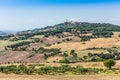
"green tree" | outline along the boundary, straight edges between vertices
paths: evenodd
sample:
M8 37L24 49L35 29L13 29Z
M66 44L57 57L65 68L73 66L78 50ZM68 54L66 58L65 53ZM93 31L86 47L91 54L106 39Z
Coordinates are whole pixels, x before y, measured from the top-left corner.
M63 55L64 57L68 57L68 55L65 51Z
M74 56L72 57L77 57L77 52L76 54L75 50L71 50L70 53L70 55Z
M104 62L104 66L108 68L108 69L112 69L110 68L116 64L116 62L112 59L108 59L110 60L105 60Z

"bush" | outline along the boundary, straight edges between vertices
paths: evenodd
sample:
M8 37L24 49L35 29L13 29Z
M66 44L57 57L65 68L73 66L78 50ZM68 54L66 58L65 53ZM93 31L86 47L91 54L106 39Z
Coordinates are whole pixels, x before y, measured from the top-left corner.
M70 63L70 62L67 58L63 58L65 59L58 61L61 63Z
M46 44L46 48L47 47L51 46L51 44Z
M81 36L81 41L89 41L90 40L90 36Z
M109 60L105 60L104 62L104 66L108 68L108 69L112 69L110 68L116 64L116 62L114 60L110 59Z
M68 57L68 55L65 51L63 55L64 57Z

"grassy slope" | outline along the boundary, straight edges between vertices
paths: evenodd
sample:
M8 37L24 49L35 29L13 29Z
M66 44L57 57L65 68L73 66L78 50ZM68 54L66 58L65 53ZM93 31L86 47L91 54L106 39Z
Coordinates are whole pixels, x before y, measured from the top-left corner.
M76 51L83 50L87 48L98 47L109 47L116 46L120 46L120 41L119 40L120 38L118 36L120 33L120 32L114 32L114 34L112 38L103 38L93 39L90 41L85 42L85 44L81 44L84 42L64 42L60 44L56 44L51 46L50 48L61 48L63 51L68 50L75 49ZM12 42L10 41L6 41L0 40L0 49L3 49L5 46L19 42L21 41L16 41ZM41 38L44 36L42 35L37 35L39 36L35 36L32 38ZM53 38L50 38L51 41ZM28 40L30 40L29 38Z
M29 40L25 40L13 41L6 40L4 41L5 40L0 40L0 51L5 49L3 48L8 45L14 44L22 41L31 41L30 38Z
M107 51L102 49L96 50L86 50L84 49L96 47L101 48L101 47L105 48L109 48L114 46L118 46L118 47L120 46L120 42L119 40L120 38L118 36L120 33L120 32L114 32L114 36L113 34L112 38L101 38L93 39L90 41L85 42L85 44L82 43L84 42L63 42L60 44L55 44L49 47L45 47L48 48L62 48L60 49L64 51L68 51L68 52L73 49L77 51L79 57L81 57L87 55L89 52L94 53L99 53L104 52L106 53ZM9 42L11 41L2 41L1 39L0 44L0 50L3 50L4 49L4 45L5 46L19 42L21 41ZM32 46L28 48L30 49L34 48L32 47L39 48L40 46L44 47L45 45L45 43L35 43L30 45ZM59 60L62 59L61 57L57 56L58 57L54 56L56 57L51 57L46 61L51 62L52 62L57 59ZM40 36L33 36L37 38L41 38L44 36L38 35ZM51 37L50 40L52 39ZM29 38L28 40L30 40Z
M91 41L81 42L64 42L60 44L56 44L46 48L61 48L62 51L69 51L73 49L77 51L79 57L81 57L87 55L89 52L94 53L101 53L101 52L105 53L108 51L106 50L101 49L93 50L86 50L86 49L95 47L100 48L104 48L119 47L120 45L120 39L119 41L120 38L118 36L120 33L120 32L114 32L114 36L113 34L112 38L101 38L91 39ZM83 44L84 43L86 44Z
M49 63L44 63L40 62L42 63L27 63L24 65L29 65L30 64L34 65L39 64L44 64L44 66L56 66L57 67L63 65L77 66L83 66L85 68L101 68L105 69L106 68L103 63L104 62L81 62L68 64L60 63L51 63L53 62ZM120 69L120 60L116 61L116 65L112 68ZM12 64L10 64L1 64L1 66L8 66ZM18 63L14 64L13 62L13 65L21 65ZM36 67L40 67L42 66L38 66ZM21 62L21 64L22 64L22 63Z
M99 38L95 39L91 39L91 41L86 41L85 44L82 44L82 42L70 42L58 44L53 45L49 48L60 48L64 51L70 51L72 49L77 50L75 51L81 50L88 49L86 48L91 48L95 47L99 48L103 47L101 48L109 48L115 46L120 46L120 41L116 41L118 40L114 38Z

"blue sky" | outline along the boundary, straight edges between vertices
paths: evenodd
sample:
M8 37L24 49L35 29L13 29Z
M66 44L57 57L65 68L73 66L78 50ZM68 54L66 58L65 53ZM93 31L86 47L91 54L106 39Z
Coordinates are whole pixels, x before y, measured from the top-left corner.
M44 27L48 25L52 25L63 22L66 20L70 20L84 22L90 22L111 23L115 24L120 25L120 0L0 0L0 30L10 30L14 31L26 30L31 29Z

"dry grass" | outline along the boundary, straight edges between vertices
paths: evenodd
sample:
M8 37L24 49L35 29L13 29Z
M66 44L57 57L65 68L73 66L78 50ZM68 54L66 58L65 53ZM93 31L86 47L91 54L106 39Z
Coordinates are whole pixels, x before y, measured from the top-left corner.
M64 76L66 75L62 76L64 75L54 76L49 76L43 75L45 76L37 75L15 75L11 74L9 75L1 74L0 76L0 80L120 80L120 75L68 75Z
M109 52L107 50L99 49L95 50L87 50L77 51L78 55L78 57L81 57L89 55L87 54L90 53L94 53L92 54L97 53L101 53L101 52L105 53Z
M72 49L76 50L77 51L78 51L79 56L87 55L88 52L96 53L103 52L107 52L104 50L86 50L84 49L96 47L101 48L101 47L106 48L112 47L114 46L118 46L119 48L120 44L120 39L118 36L120 33L120 32L115 32L112 38L105 38L91 39L91 41L84 42L86 43L84 44L81 42L72 42L57 44L53 45L49 47L46 48L60 48L64 51L70 51ZM103 75L104 74L94 75L55 75L57 76L49 75L42 75L44 76L38 75L20 75L10 74L8 75L0 73L0 80L120 80L120 74L111 74L107 75L109 74ZM105 68L102 62L79 62L81 63L68 64L66 65L75 66L82 66L86 68ZM45 66L56 66L65 65L67 64L56 63L52 63L53 61L59 59L63 58L62 57L56 56L54 57L48 58L48 61L51 62L51 63L39 63L41 64L45 64ZM9 44L11 44L11 42L5 41L0 41L0 49ZM115 64L114 68L119 68L120 70L120 61L117 61L116 66ZM57 41L56 38L52 41L50 40L54 38L49 38L48 42L49 41L53 42L53 41ZM38 48L38 44L31 44L31 46L35 47L37 45ZM3 64L0 66L8 66L8 64ZM15 60L16 59L19 57L15 56ZM37 64L35 63L28 63L31 64ZM41 36L35 36L37 38ZM3 60L5 60L1 58L1 62ZM29 54L27 53L26 53L27 56ZM14 64L17 65L21 65L19 64ZM38 57L39 59L39 56L35 56ZM25 53L23 54L24 55L26 54ZM9 58L6 59L9 60ZM64 33L67 34L69 33ZM36 57L35 59L37 59ZM10 53L9 54L10 56Z
M120 78L120 74L106 74L92 75L70 75L72 74L64 75L36 75L38 74L34 75L23 75L9 74L8 75L4 74L1 73L0 76L0 80L119 80ZM102 62L88 62L84 63L86 62L80 62L82 63L68 64L72 66L76 66L80 65L85 67L89 67L90 69L90 67L95 68L105 68ZM55 63L45 63L46 66L56 66L61 65L63 64ZM115 67L119 67L120 69L120 61L117 61L117 63Z
M77 66L82 66L86 68L101 68L105 69L106 68L103 63L104 62L80 62L76 63L69 64L57 63L42 63L45 64L47 66L59 66L64 65ZM116 61L116 65L113 67L116 68L120 69L120 61Z
M51 57L47 59L47 62L54 62L52 61L60 62L58 61L63 59L63 57L59 56L53 56L55 57Z
M91 41L86 41L84 45L82 42L70 42L58 44L53 45L47 48L60 48L64 51L69 51L73 49L77 51L82 50L84 50L88 48L94 48L92 47L102 48L100 47L105 48L110 48L114 46L118 46L116 47L120 46L120 41L116 40L118 39L112 38L99 38L95 39L91 39Z
M120 32L113 32L114 35L111 37L114 38L119 39L119 36Z
M4 50L4 47L12 44L18 43L24 41L31 41L31 39L27 40L23 40L15 41L4 40L0 40L0 51Z
M22 52L16 51L9 51L4 54L0 54L0 62L1 64L4 63L17 61L15 62L20 61L21 61L27 58L30 54L29 52L21 51Z
M35 36L31 37L33 38L43 38L45 36L43 35L37 35Z
M44 64L44 66L56 66L57 67L63 65L76 66L83 66L85 68L100 68L105 69L106 68L103 63L104 62L81 62L68 64L60 63L55 63L51 62L49 63L36 63L38 64ZM116 65L112 68L120 69L120 61L116 61ZM1 64L1 66L7 66L12 65L10 64ZM26 63L25 65L34 64L32 65L37 64L35 63ZM15 63L17 64L12 64L13 65L21 65L19 64Z

